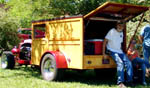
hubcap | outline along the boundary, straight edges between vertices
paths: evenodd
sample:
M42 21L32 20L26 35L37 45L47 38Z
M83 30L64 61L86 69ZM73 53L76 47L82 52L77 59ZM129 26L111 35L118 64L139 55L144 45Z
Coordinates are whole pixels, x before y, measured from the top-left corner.
M53 78L55 71L55 65L53 61L52 63L52 60L48 58L45 62L44 66L43 67L43 71L45 78L49 78L47 79L52 78Z
M1 66L2 68L6 68L8 64L7 59L7 57L4 53L1 58Z

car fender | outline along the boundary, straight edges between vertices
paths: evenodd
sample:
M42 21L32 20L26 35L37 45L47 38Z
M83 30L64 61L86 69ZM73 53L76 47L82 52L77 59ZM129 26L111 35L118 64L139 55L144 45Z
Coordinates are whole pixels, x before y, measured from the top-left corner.
M14 48L10 51L14 54L19 54L19 49L15 48Z
M53 55L56 61L56 67L59 68L68 68L67 63L67 61L63 53L62 53L58 51L49 51L45 52L42 56L40 63L41 64L43 58L46 54L50 54Z

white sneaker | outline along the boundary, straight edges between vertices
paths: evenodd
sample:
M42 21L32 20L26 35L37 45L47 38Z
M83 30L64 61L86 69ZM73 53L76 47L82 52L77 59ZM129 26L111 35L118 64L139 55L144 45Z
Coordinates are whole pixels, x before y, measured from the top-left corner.
M120 83L119 86L119 88L128 88L122 83Z

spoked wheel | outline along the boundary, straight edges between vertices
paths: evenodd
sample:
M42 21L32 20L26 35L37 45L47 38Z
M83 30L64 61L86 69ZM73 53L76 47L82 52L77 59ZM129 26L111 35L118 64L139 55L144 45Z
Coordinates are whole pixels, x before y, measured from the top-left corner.
M43 58L41 65L41 73L44 79L48 81L54 81L59 79L60 77L60 71L56 66L56 61L54 57L55 56L53 56L50 54L46 54Z
M11 52L4 51L2 54L1 59L1 68L6 69L13 69L15 65L15 61L14 57L11 53Z
M7 68L8 65L7 58L6 54L3 53L1 59L1 68L5 68L3 69Z

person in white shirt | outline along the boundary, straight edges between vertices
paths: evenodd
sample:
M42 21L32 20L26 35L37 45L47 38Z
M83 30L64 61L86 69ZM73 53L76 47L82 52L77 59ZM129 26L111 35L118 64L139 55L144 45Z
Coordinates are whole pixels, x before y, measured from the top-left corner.
M106 51L109 51L109 55L111 56L117 65L117 77L118 75L117 84L122 88L123 86L123 88L127 87L124 84L125 82L128 84L132 85L132 82L133 70L131 62L123 51L122 48L123 39L123 35L124 23L122 22L118 22L117 24L117 28L114 28L110 29L110 30L105 37L103 44L103 58L107 58L106 53ZM127 77L126 75L127 79L126 81L125 81L124 77L124 73L126 67Z

